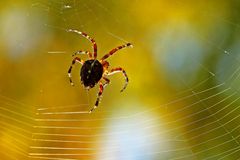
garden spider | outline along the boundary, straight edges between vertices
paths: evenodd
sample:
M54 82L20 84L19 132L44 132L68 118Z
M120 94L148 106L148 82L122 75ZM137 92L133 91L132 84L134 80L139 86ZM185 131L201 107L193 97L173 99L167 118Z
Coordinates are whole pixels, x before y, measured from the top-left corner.
M68 32L73 32L81 35L87 39L92 43L93 47L93 55L91 52L87 51L83 51L81 50L74 53L73 56L75 56L78 54L87 54L89 59L85 61L84 61L78 57L74 58L70 67L68 71L68 75L70 82L72 86L74 85L72 80L71 77L71 73L73 65L77 62L81 64L82 66L80 72L81 82L87 90L88 89L93 88L98 82L99 84L99 91L97 97L97 99L94 106L89 112L90 113L95 109L97 108L102 94L104 89L110 82L110 81L106 76L114 74L120 72L122 72L125 78L125 82L124 86L121 90L121 92L125 89L128 83L128 77L124 69L120 67L112 69L108 71L109 64L106 60L107 58L117 52L117 51L126 47L133 47L131 43L127 43L123 45L117 47L113 49L107 54L103 56L100 60L97 60L97 45L94 39L93 39L86 34L86 33L78 31L79 30L69 29ZM102 82L104 79L105 83Z

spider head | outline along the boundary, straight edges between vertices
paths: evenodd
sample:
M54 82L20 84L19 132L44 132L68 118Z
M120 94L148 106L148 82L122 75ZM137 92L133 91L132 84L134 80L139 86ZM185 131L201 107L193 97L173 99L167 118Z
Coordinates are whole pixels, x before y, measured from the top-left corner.
M109 66L109 62L105 61L102 61L101 63L105 71L106 70L107 70Z
M103 67L101 63L97 60L89 60L85 61L81 69L80 73L81 81L85 88L88 89L93 88L99 81L102 77L103 71Z

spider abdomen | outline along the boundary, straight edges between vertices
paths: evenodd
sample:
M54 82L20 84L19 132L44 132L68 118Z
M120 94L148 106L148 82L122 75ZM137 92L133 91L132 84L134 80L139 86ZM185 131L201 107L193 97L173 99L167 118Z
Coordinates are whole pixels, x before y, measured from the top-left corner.
M88 60L86 61L85 61L82 67L80 72L81 80L81 81L85 87L90 87L90 88L94 87L96 83L98 83L102 76L103 72L103 67L101 63L97 60Z

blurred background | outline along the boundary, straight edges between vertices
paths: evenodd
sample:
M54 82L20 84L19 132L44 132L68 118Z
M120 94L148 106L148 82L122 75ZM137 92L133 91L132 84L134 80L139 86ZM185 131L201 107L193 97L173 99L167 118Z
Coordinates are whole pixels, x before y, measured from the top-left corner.
M240 96L239 89L240 67L239 62L240 36L240 2L236 0L197 1L183 0L152 0L148 1L140 0L58 0L11 0L0 2L0 76L1 80L0 91L0 149L1 159L78 160L82 159L97 160L197 160L205 159L210 160L220 159L232 160L240 158ZM80 82L80 65L74 66L72 74L75 86L70 85L67 72L73 58L72 54L79 50L92 50L91 43L79 35L65 31L68 29L76 29L87 33L97 41L99 58L107 53L112 49L127 42L133 43L134 47L118 51L115 55L109 58L110 68L123 67L129 76L129 84L124 92L120 93L124 80L122 74L116 74L110 77L111 83L104 91L100 106L91 114L86 113L94 106L98 90L98 86L88 91L84 89ZM79 55L86 61L87 55Z

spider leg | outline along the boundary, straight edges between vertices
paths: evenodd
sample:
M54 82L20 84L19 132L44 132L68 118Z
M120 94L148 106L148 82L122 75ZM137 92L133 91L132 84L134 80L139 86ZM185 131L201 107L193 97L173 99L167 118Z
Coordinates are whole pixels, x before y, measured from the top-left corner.
M73 87L74 84L71 78L72 77L71 74L72 69L73 65L77 62L83 65L84 61L78 57L75 57L73 60L71 65L68 71L68 75L70 82L70 83Z
M78 54L87 54L90 60L92 57L92 53L88 51L84 51L80 50L76 52L71 56L76 56Z
M97 99L94 106L89 112L90 113L91 113L98 107L101 96L103 92L104 87L101 81L100 83L99 90L98 94Z
M93 55L94 53L94 59L96 59L97 55L97 45L94 39L89 36L85 33L74 29L69 29L66 31L70 32L74 32L81 35L87 39L92 43L94 52Z
M125 82L124 86L121 90L120 92L124 91L126 88L129 81L128 77L124 69L120 67L116 68L115 68L110 71L107 75L112 75L119 72L122 72L125 78Z
M106 81L103 85L103 89L104 88L110 83L110 80L107 78L105 77L101 77Z
M106 59L110 56L112 55L119 50L127 47L132 47L134 46L130 43L126 43L126 44L119 46L113 49L107 54L102 57L101 60L102 61Z

